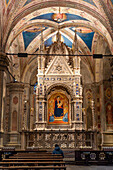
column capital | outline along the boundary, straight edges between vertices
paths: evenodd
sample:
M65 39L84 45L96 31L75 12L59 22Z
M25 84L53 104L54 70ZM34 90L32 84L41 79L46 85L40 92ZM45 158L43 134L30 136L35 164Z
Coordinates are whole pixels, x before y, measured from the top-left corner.
M12 83L8 83L7 86L8 88L9 86L9 92L14 93L12 92L16 92L19 93L17 92L22 93L24 92L24 83L18 82L10 82Z
M9 65L9 61L10 61L5 53L1 52L0 53L0 70L5 70L8 65Z
M30 84L28 83L24 83L24 87L26 88L30 88Z

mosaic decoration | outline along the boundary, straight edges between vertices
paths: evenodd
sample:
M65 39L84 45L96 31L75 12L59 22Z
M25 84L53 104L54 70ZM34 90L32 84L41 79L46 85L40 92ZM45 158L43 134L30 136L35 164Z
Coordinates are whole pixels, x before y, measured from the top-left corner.
M68 99L64 94L60 93L56 93L54 94L49 98L48 103L48 124L69 124L69 101Z
M37 81L34 86L34 92L36 95L36 91L38 83Z

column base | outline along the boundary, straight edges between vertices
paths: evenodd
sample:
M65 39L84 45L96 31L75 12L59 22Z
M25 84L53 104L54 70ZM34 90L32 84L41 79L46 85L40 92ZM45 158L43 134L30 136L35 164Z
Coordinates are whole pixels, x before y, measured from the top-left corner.
M4 147L3 146L3 132L0 132L0 148Z
M102 133L103 139L101 146L102 148L106 148L106 147L110 148L113 147L113 132L104 132Z
M46 127L46 122L37 122L36 121L34 130L44 130Z
M6 145L9 147L15 147L16 149L20 149L21 145L19 142L21 141L19 140L20 134L15 132L10 132L10 142Z
M79 130L84 130L83 123L84 122L79 122L73 121L72 124L72 129Z

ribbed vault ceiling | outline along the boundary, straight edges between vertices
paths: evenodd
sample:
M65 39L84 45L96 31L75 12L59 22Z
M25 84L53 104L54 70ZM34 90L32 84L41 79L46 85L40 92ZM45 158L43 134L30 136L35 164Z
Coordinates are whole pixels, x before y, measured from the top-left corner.
M100 37L105 41L105 45L109 48L109 52L113 54L113 31L112 24L110 18L111 17L112 19L113 1L107 0L65 0L18 0L20 1L14 0L3 0L1 3L1 7L2 17L1 26L2 49L6 52L18 52L37 53L40 46L41 35L41 31L43 32L44 42L47 47L52 44L55 40L55 36L58 30L59 30L62 36L62 40L67 46L72 47L73 40L76 29L80 54L92 54L97 52L96 43ZM108 14L109 11L109 16Z

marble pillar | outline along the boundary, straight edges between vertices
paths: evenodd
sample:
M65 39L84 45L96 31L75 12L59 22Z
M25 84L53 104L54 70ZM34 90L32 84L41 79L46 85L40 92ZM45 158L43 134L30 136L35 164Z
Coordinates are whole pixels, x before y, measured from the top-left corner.
M30 84L24 84L24 130L29 130L30 128Z
M33 130L41 129L45 129L45 125L46 125L44 113L45 113L45 102L46 104L45 97L45 91L44 82L45 64L45 57L43 56L39 56L38 59L38 68L37 81L38 83L36 93L36 116L35 129Z
M4 72L7 71L7 68L9 64L9 60L6 55L5 53L1 52L0 53L0 147L3 147L3 114L4 116L3 109L3 99L2 101L3 97L3 84Z
M25 127L24 128L25 123L24 116L24 102L23 98L24 88L24 84L19 82L13 82L8 84L7 85L8 89L9 87L10 99L10 111L9 115L10 119L9 124L9 136L10 140L8 146L13 146L13 147L15 146L16 148L20 148L21 143L20 142L20 133Z
M73 116L72 127L77 130L82 130L83 128L83 124L82 109L82 90L81 81L80 66L80 57L76 56L75 56L73 60L74 64L73 75L74 73L73 90L73 97L74 95L73 100Z

